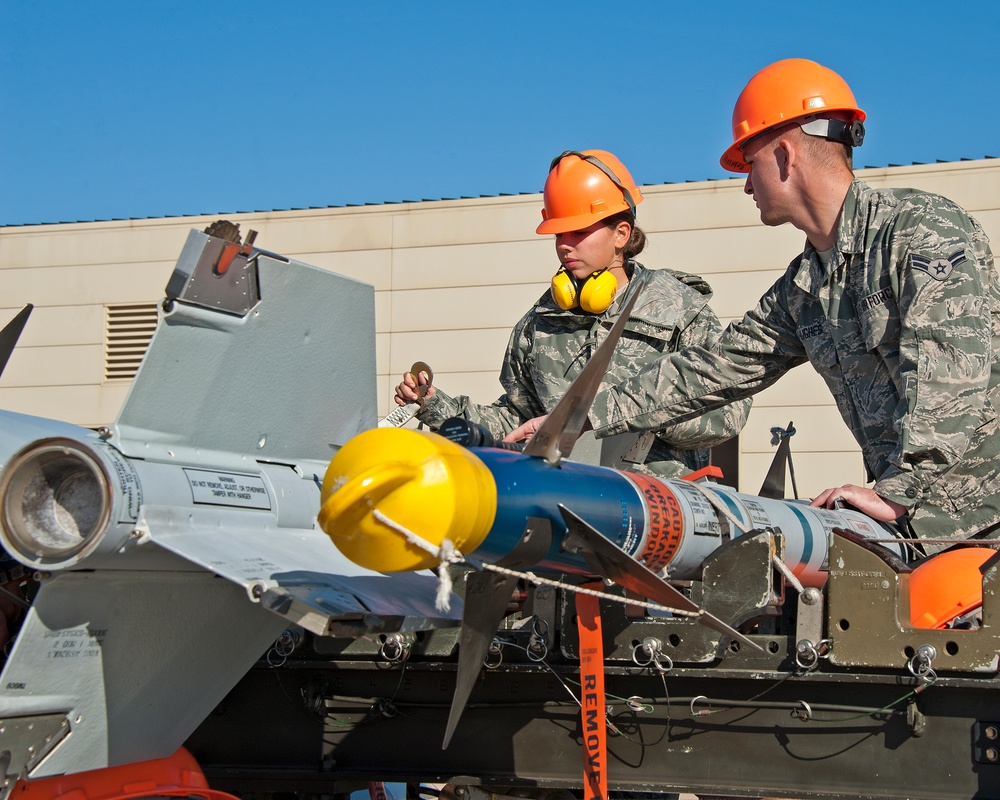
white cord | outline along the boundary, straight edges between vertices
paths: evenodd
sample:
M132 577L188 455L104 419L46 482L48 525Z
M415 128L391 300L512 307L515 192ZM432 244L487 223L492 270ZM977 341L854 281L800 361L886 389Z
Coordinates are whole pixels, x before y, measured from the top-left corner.
M421 549L439 559L438 574L439 582L436 604L437 610L444 611L450 610L450 594L453 589L448 565L467 562L465 558L448 539L443 540L441 546L437 546L419 536L393 520L376 508L372 510L374 518L392 530L404 536L407 542ZM618 603L637 606L652 610L667 612L683 617L700 617L702 612L694 612L672 608L648 601L624 597L540 577L530 572L519 571L490 564L483 564L483 569L524 579L536 585L545 585L585 594Z

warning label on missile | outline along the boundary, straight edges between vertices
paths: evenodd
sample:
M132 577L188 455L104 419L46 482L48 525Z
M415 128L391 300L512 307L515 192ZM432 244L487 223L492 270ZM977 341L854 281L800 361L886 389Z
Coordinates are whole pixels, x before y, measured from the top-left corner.
M142 504L142 487L133 464L119 454L112 448L108 447L103 451L110 462L114 467L121 491L122 501L120 505L120 522L135 522L138 518L139 509Z
M202 504L236 506L244 508L271 510L270 498L263 479L258 476L184 468L184 472L190 484L193 502Z

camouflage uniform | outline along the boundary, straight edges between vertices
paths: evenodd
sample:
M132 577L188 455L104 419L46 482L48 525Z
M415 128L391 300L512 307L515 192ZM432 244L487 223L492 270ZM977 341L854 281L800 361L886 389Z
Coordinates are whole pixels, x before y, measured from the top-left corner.
M708 304L712 291L702 278L669 270L650 270L635 262L627 262L630 282L608 311L600 315L558 308L547 291L513 329L499 378L505 393L491 405L477 405L464 396L452 398L438 389L417 417L434 429L450 416L463 416L488 428L494 436L501 437L527 420L550 412L608 333L618 317L619 309L637 291L641 291L602 384L606 387L622 381L659 356L687 346L708 343L720 334L721 326ZM642 466L644 471L671 477L684 474L708 464L708 451L682 448L706 448L736 435L745 423L749 400L659 432Z
M796 365L809 361L827 383L842 415L860 445L873 488L882 497L905 506L914 532L925 538L963 538L976 533L993 535L1000 516L1000 436L997 417L1000 388L1000 291L988 240L978 223L946 198L913 190L875 190L855 180L844 202L836 245L826 267L810 244L750 312L728 327L712 352L700 350L663 359L598 397L590 414L599 437L624 430L655 428L764 389Z

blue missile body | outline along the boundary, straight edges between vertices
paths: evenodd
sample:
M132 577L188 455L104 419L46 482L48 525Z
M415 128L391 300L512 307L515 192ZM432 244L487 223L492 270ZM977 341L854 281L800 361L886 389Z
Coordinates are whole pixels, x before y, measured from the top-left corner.
M581 556L560 549L566 527L558 508L564 505L631 558L667 579L696 579L705 560L720 545L747 532L771 528L784 536L784 562L805 586L822 586L826 582L828 542L834 528L843 528L886 543L898 557L903 555L890 530L857 511L813 508L802 502L770 499L744 494L715 482L666 479L566 461L553 465L542 459L495 448L464 448L432 432L384 428L364 432L347 443L332 460L323 485L320 524L346 555L366 567L386 571L424 568L438 563L425 549L403 538L398 531L406 530L433 547L447 541L467 556L489 564L501 560L519 544L529 517L548 519L554 533L552 546L537 564L537 569L570 574L589 574L591 570Z

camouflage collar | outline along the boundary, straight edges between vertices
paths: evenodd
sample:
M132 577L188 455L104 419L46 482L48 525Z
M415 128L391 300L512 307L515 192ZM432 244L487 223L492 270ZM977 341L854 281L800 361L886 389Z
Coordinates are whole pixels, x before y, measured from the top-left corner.
M874 190L862 181L855 179L850 186L842 208L836 246L838 251L848 255L861 253L865 248L865 226L858 221L864 222L864 218L859 217L858 210L869 205L870 198Z
M651 270L636 261L629 261L631 279L623 292L616 297L607 311L599 315L590 314L579 309L564 310L553 301L548 289L535 304L534 314L551 319L561 317L585 320L588 326L595 320L607 325L616 319L620 309L635 293L648 289L649 295L640 299L632 312L628 327L644 326L652 330L671 330L685 327L707 305L713 294L709 285L702 277L669 269ZM678 288L672 290L669 284L665 283L668 274Z
M794 282L801 290L818 297L821 287L829 282L831 276L837 274L841 265L852 255L862 252L864 248L864 225L859 223L858 210L866 206L873 191L871 187L856 178L850 186L843 203L838 228L836 245L828 267L824 266L814 246L807 240L799 262L798 270L794 278Z

